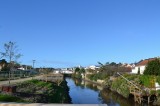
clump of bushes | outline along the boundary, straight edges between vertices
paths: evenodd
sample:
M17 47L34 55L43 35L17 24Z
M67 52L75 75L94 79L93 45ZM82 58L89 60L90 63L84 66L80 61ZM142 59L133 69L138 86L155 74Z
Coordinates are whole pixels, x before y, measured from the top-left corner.
M145 87L154 88L155 86L156 77L155 76L147 75L142 75L139 77L140 83L141 84L145 86Z
M99 79L102 80L106 80L104 79L108 78L108 75L104 73L98 73L96 74L88 74L87 77L88 78L91 80L96 81Z
M116 80L112 82L111 86L111 90L118 92L118 93L127 98L129 96L129 92L128 85L127 81L121 78L120 78L116 79Z
M123 75L124 77L136 85L141 88L142 85L149 88L154 87L155 83L155 78L156 78L155 76L143 75L132 75L127 74ZM117 92L127 98L128 97L130 92L129 91L129 86L128 81L127 81L121 77L119 77L111 83L111 89Z

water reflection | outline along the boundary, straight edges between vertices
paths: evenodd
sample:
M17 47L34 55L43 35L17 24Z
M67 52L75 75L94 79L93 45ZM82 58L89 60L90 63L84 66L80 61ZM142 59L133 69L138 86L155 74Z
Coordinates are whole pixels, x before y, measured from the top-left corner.
M91 89L95 91L98 91L104 89L100 86L97 86L97 84L90 83L90 82L78 79L73 79L76 86L80 86L82 88L87 88Z
M70 78L66 78L67 83L68 81L67 85L68 85L70 89L69 94L72 99L72 103L75 104L102 104L103 102L100 96L99 95L100 92L99 91L97 88L98 87L90 83L75 79L74 80Z
M100 96L103 98L104 102L110 106L114 106L112 105L117 106L135 106L139 104L135 104L133 98L131 99L127 99L116 93L111 91L108 89L104 89L100 91Z
M116 94L118 93L111 92L111 91L107 89L103 89L103 87L99 86L98 86L95 84L91 83L87 81L76 79L66 78L66 80L68 83L69 89L70 87L70 91L69 93L72 99L72 103L75 104L107 104L109 106L136 106L136 105L133 100L134 99L130 100L132 99L126 99L120 95Z

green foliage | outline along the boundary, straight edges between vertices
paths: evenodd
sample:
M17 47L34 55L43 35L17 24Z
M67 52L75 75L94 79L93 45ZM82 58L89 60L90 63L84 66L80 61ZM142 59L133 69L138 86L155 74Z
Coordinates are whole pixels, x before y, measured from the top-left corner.
M75 70L76 73L79 73L80 72L80 68L77 67Z
M10 68L6 66L4 67L3 67L1 71L9 71L10 69Z
M5 59L1 59L3 60L0 60L0 64L2 67L1 71L9 71L9 69L7 61Z
M85 69L83 68L81 68L80 71L80 73L85 73Z
M91 79L89 80L97 81L98 79L103 80L105 80L108 76L108 74L104 73L98 73L96 74L91 74L87 75L87 78Z
M21 93L22 92L36 95L40 94L44 96L42 96L38 99L36 101L40 102L55 103L70 103L70 98L68 94L69 88L68 89L66 81L62 81L59 87L56 83L45 82L36 80L29 80L31 81L27 81L19 84L18 87L18 91L19 89ZM35 100L31 100L28 102L35 102ZM34 98L36 98L35 96Z
M157 95L160 95L160 90L155 91L159 94Z
M81 79L82 78L81 74L72 74L72 78L73 77Z
M117 92L127 98L129 95L129 90L127 81L121 78L116 79L118 80L112 82L111 89Z
M155 76L146 75L142 75L138 78L140 78L141 84L147 87L154 87L155 83L154 78L155 80Z
M109 63L108 61L106 64L103 64L99 62L97 63L100 65L100 69L99 67L98 71L101 72L108 74L108 76L113 76L116 72L120 72L123 73L127 72L131 70L130 68L125 68L127 67L122 66L122 63L118 63L118 64L114 62Z
M160 75L160 60L158 59L154 59L156 60L151 61L148 63L146 68L144 72L144 75L156 75L156 76Z
M150 93L152 95L157 93L157 91L153 90L151 90Z
M156 79L156 83L157 81L160 85L160 76L157 76Z
M81 69L77 67L75 70L76 74L79 73L77 74L85 73L85 69L83 68L81 68Z
M137 79L138 77L139 79L139 75L133 75L125 74L122 76L126 77L129 81L136 81ZM138 81L137 82L138 84Z
M146 86L144 87L150 87L148 88L152 87L152 89L155 85L155 78L156 78L155 76L145 75L130 75L127 74L123 75L124 77L130 81L131 81L135 84L139 86L142 85ZM129 90L127 81L119 77L118 79L114 80L111 84L111 89L118 92L120 94L124 96L125 97L127 97L129 94ZM154 91L150 92L152 93L156 92ZM160 79L160 77L157 78Z
M85 70L86 69L82 68L81 69L77 67L75 70L75 72L72 76L72 77L81 78L82 78L82 75L80 74L85 74Z
M27 102L25 101L20 98L8 95L4 95L0 94L0 101L3 102Z
M88 78L91 80L96 81L97 81L98 78L96 74L88 74L87 77Z

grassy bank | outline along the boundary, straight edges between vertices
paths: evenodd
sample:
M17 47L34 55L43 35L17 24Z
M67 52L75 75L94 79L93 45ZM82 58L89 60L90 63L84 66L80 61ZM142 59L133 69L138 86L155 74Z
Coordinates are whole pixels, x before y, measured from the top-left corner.
M28 102L18 97L12 96L13 95L0 94L0 101L3 102Z
M5 97L6 98L9 96L10 98L13 97L13 101L12 99L8 99L7 98L7 102L17 102L19 100L23 100L19 102L23 102L36 103L71 103L71 100L69 96L69 89L66 81L62 81L60 85L58 86L56 83L46 82L36 80L32 80L21 83L17 84L17 92L11 95L6 95L2 95L2 99L0 99L0 101L6 101ZM20 98L22 99L18 99L19 97Z

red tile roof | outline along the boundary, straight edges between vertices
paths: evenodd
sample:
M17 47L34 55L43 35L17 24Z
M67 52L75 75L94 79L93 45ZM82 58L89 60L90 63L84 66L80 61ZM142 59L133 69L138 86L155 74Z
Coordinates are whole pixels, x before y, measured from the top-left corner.
M150 59L146 59L141 61L136 64L136 66L144 66L148 64L148 62L155 60L157 58L148 58Z

